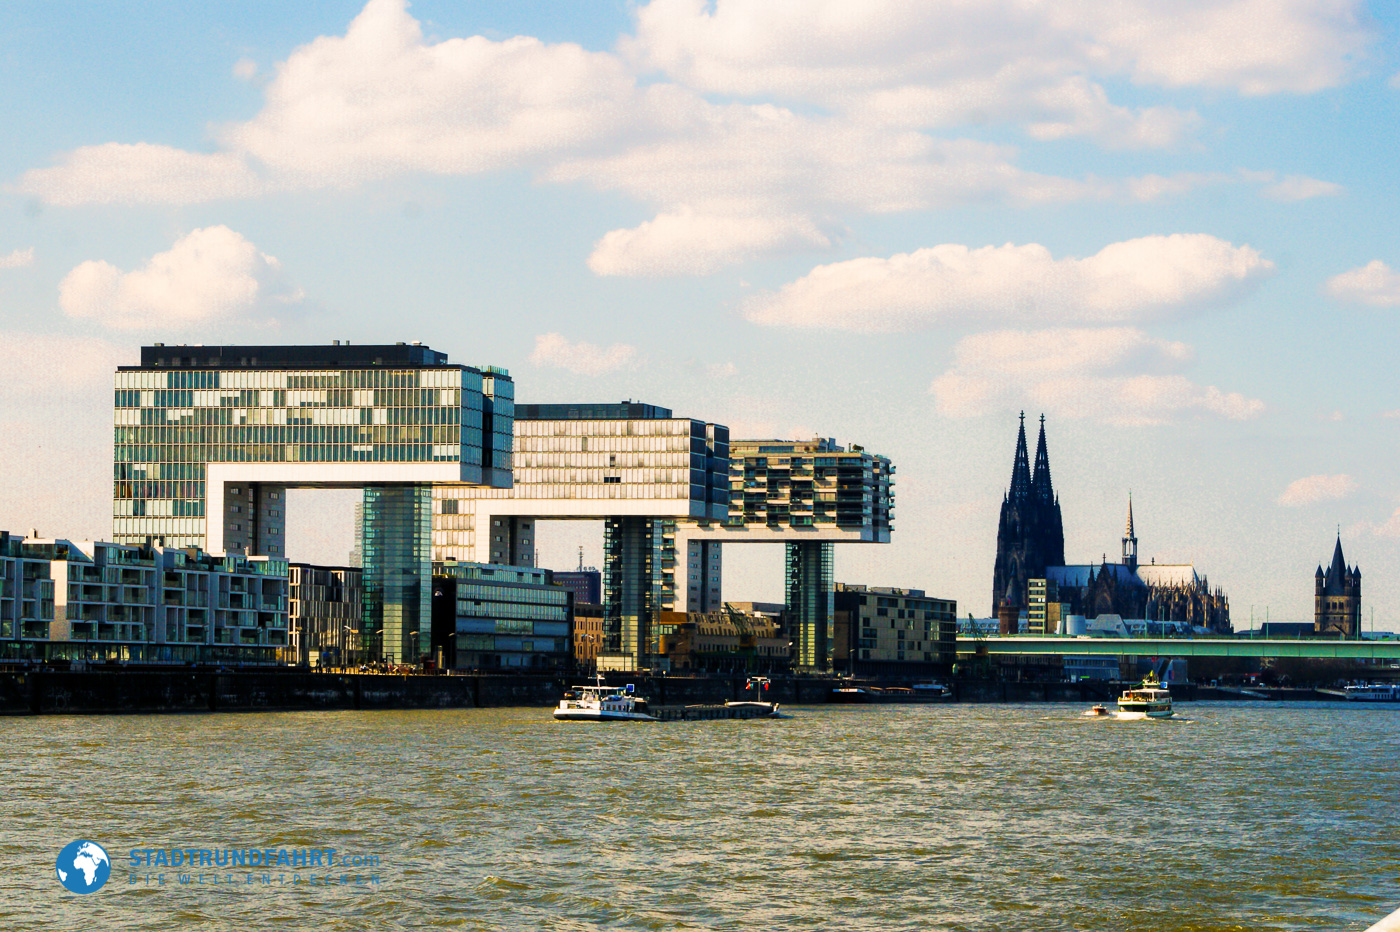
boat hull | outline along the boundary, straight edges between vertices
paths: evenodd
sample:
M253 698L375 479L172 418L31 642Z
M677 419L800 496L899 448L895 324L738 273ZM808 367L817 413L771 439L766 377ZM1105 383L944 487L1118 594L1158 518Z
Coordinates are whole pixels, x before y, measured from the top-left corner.
M612 722L643 721L650 722L659 721L654 717L645 713L590 709L560 709L556 708L552 714L557 721Z
M775 716L779 714L778 709L778 703L755 701L738 700L736 701L727 701L724 707L731 708L751 709L755 711L761 716Z

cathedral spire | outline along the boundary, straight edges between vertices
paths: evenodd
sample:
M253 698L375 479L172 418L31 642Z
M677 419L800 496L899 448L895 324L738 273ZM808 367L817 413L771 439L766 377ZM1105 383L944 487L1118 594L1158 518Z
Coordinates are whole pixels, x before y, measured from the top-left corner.
M1024 410L1020 415L1020 423L1010 491L1010 498L1012 502L1021 502L1026 500L1030 493L1031 487L1031 477L1024 425Z
M1040 428L1037 449L1031 483L1032 495L1037 501L1047 504L1053 504L1055 500L1049 464L1045 432L1045 418L1043 413L1040 418Z
M1122 541L1123 549L1123 563L1131 570L1135 570L1138 564L1138 542L1135 534L1133 517L1131 492L1129 492L1128 509L1125 533Z
M1346 565L1344 560L1339 531L1338 534L1328 577L1329 582L1335 580L1339 581L1343 579L1346 573Z

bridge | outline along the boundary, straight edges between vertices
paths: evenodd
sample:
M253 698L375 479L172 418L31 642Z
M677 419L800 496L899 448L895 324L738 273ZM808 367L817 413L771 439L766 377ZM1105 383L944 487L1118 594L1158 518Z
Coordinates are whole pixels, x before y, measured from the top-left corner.
M1098 638L990 636L981 639L960 635L957 640L958 654L973 654L982 646L992 655L1030 655L1204 657L1286 658L1369 660L1400 661L1400 640L1359 640L1219 638Z

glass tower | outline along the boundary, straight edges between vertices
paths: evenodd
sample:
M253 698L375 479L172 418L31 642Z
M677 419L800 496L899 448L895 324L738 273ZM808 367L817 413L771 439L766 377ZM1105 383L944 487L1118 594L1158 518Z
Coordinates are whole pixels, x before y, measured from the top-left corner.
M377 638L386 661L413 659L419 628L428 619L430 591L431 485L445 483L510 487L513 386L506 370L450 364L446 355L419 344L355 345L337 343L313 346L142 346L140 365L117 369L114 424L114 541L126 543L158 541L170 546L285 557L286 488L365 488L364 540L367 631Z

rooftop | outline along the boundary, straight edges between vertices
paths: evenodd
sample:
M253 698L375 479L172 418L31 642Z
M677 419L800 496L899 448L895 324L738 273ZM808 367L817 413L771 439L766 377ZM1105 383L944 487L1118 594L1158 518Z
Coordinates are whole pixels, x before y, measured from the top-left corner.
M514 416L517 421L524 420L648 420L673 418L672 409L633 401L623 401L615 403L515 404Z
M450 366L447 355L418 343L374 344L354 345L337 341L327 345L226 345L220 346L155 344L141 347L141 365L118 367L124 371L143 369L355 369L380 367L397 368Z

